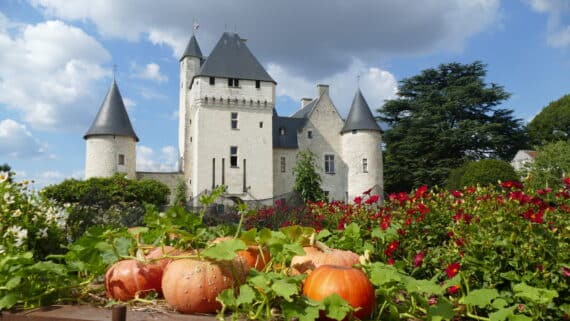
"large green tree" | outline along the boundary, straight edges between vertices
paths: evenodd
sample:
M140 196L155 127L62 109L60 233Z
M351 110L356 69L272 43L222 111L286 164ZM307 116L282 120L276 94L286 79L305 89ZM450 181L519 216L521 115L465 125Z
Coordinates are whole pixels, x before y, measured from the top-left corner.
M380 114L379 120L384 121L390 128L384 132L384 140L386 144L385 163L385 183L387 191L406 191L421 184L436 185L443 185L451 169L459 167L468 160L491 158L510 160L518 150L527 146L528 136L521 120L513 117L511 109L498 108L500 104L511 96L502 87L493 83L487 84L484 79L486 75L486 65L480 62L474 62L470 64L450 63L441 65L436 68L424 70L420 74L401 81L397 98L386 102L384 106L378 110Z
M531 139L534 144L541 145L551 142L568 139L570 134L570 95L566 95L551 103L547 106L538 114L534 118L528 125L529 134Z
M295 177L294 190L299 193L304 202L320 200L324 198L324 192L321 187L321 176L316 172L317 167L314 154L308 150L297 152L297 161L293 170Z

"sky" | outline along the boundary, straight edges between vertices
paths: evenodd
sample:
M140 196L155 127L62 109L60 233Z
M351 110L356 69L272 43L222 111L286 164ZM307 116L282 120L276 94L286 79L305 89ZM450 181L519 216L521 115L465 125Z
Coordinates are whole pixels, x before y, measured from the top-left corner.
M0 164L8 163L20 179L34 180L36 189L69 178L84 178L85 142L83 138L101 105L114 76L121 91L133 126L140 140L137 146L137 171L171 171L177 169L179 59L192 34L194 23L200 25L195 34L204 55L208 55L224 31L236 32L247 39L247 45L277 83L277 113L288 116L299 108L301 97L316 97L317 83L330 84L330 94L342 117L346 117L355 91L359 85L372 110L381 107L386 99L396 98L399 81L444 63L481 61L487 65L486 82L502 85L512 96L499 107L514 110L514 116L528 122L549 103L570 92L570 0L291 0L285 1L233 0L0 0Z

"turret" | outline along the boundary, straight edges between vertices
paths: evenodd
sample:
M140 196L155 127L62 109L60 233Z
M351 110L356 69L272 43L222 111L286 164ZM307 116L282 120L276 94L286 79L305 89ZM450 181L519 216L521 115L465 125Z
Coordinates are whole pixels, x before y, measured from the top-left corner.
M84 136L86 143L86 148L85 177L108 177L118 173L126 173L128 178L135 178L136 174L136 144L139 140L133 129L122 98L114 78L112 84L90 128Z
M383 192L383 179L381 143L381 132L379 127L373 116L369 107L360 90L361 89L357 89L351 107L349 114L341 131L342 150L343 156L348 168L347 179L348 177L348 201L352 200L367 190L372 189L372 193L382 196Z

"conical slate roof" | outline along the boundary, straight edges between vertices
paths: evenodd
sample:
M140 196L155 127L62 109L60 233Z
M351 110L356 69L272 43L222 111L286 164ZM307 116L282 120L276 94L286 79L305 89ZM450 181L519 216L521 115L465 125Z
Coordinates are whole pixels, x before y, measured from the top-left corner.
M204 76L242 79L275 82L251 52L246 45L245 40L241 39L237 33L225 32L208 57L203 64L197 76Z
M91 136L110 135L134 137L138 143L139 140L135 133L126 110L123 100L114 79L113 82L90 128L84 136L84 140Z
M354 97L351 108L348 115L341 133L343 133L354 130L373 130L380 131L380 128L375 120L369 107L359 88Z
M193 34L181 58L179 59L182 60L185 56L196 57L202 59L203 57L201 50L196 39L194 35Z

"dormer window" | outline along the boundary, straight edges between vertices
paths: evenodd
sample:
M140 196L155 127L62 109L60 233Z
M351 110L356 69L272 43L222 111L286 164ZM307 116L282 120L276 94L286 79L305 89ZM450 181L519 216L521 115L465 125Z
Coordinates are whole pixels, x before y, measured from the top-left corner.
M279 134L280 136L284 136L286 134L286 130L285 127L280 127L279 130Z
M209 84L211 85L215 85L215 77L209 77Z
M239 79L235 78L228 78L228 87L239 87Z
M312 139L313 138L313 134L312 130L308 130L307 135L308 139Z

